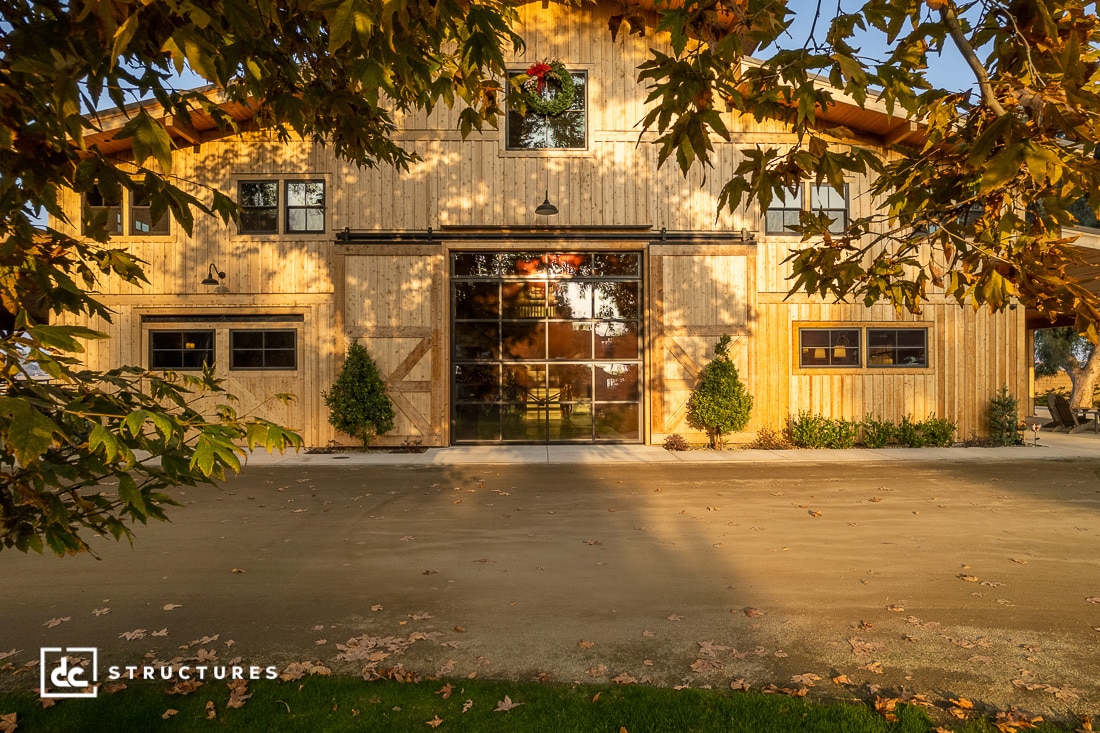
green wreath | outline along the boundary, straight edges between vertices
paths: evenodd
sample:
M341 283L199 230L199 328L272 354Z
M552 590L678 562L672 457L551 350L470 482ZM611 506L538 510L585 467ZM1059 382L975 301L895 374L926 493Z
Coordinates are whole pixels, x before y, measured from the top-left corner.
M559 60L553 60L548 62L537 62L527 69L527 78L521 85L522 97L527 110L544 116L557 116L572 105L576 92L573 76ZM556 81L559 86L559 91L548 98L542 96L548 80Z

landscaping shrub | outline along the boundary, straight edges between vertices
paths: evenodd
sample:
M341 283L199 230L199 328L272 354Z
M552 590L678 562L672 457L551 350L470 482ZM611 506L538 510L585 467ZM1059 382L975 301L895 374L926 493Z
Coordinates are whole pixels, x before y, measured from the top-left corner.
M889 444L891 440L895 435L897 428L893 423L869 414L864 417L860 425L862 433L862 445L867 448L882 448Z
M1024 427L1020 420L1018 412L1019 402L1009 391L1007 386L1002 386L1001 390L990 399L988 418L990 433L990 442L995 446L1007 446L1021 444L1023 441Z
M828 447L833 431L830 420L820 415L800 411L798 415L788 418L788 432L791 442L796 446L802 448L823 448Z
M904 416L901 422L896 428L895 436L899 444L905 447L918 448L926 445L920 422L913 422L909 416Z
M395 414L384 383L375 363L366 350L358 341L352 341L344 364L330 392L321 391L323 399L330 411L329 422L341 432L362 440L365 448L377 436L393 429Z
M684 437L677 433L667 435L663 443L663 447L669 451L685 451L689 450L689 445Z
M932 413L920 424L921 432L923 433L926 445L938 447L951 447L954 442L954 437L957 427L957 423L946 418L938 418Z
M782 450L791 448L792 444L785 432L781 430L777 430L767 427L761 427L754 441L747 447L751 449L768 450Z
M853 447L859 431L859 424L848 420L828 418L820 415L801 412L796 416L788 419L788 431L792 443L796 446L804 448L828 448L837 449Z
M687 421L692 427L707 431L712 447L721 448L724 434L743 430L749 419L753 398L746 390L728 353L728 349L731 339L729 335L722 335L715 344L715 357L702 370L699 381L688 402Z
M930 413L924 421L913 421L909 416L905 416L897 427L896 438L901 446L916 448L928 446L941 447L948 447L954 444L954 434L957 428L957 423L946 418L937 418L934 413Z

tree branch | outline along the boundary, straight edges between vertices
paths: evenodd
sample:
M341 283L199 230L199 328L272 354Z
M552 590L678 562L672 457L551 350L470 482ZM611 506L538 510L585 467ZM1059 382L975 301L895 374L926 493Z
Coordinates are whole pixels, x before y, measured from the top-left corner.
M986 70L977 56L973 47L970 43L962 29L955 9L951 2L944 2L939 9L941 18L948 30L954 43L977 78L983 101L997 116L1002 116L1007 112L996 98Z

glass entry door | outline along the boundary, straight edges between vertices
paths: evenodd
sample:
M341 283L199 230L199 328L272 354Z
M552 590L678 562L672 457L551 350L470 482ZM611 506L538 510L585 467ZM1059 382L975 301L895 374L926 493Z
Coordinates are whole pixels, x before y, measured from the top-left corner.
M641 335L641 252L480 252L452 254L452 442L641 442L642 350Z

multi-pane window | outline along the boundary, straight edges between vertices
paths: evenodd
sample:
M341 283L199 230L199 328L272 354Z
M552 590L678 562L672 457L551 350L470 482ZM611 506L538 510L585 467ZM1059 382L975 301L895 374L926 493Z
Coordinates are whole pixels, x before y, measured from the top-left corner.
M831 233L839 234L844 232L848 224L847 186L845 186L843 192L839 192L829 185L814 185L809 187L809 211L814 214L823 214L833 222L828 226Z
M149 332L150 356L149 362L152 369L199 370L205 365L212 365L215 359L214 352L215 332L211 330L154 330Z
M121 234L123 230L121 196L106 196L99 188L94 188L84 194L85 218L84 232L88 234L88 224L100 220L106 232L110 234Z
M802 328L798 329L799 345L799 366L804 368L827 367L909 368L928 368L928 328L858 328L846 327L841 328ZM863 346L864 330L866 340ZM861 357L866 354L865 362Z
M861 366L860 345L860 329L844 328L804 328L799 331L800 367L857 367Z
M783 188L778 196L774 196L765 214L766 234L781 234L792 235L796 233L789 228L799 224L802 207L802 188L797 186L794 190Z
M867 344L868 366L885 367L926 367L928 363L927 342L927 328L889 328L873 328L867 330Z
M170 219L166 212L160 214L155 220L152 215L149 197L142 186L138 186L133 189L130 209L131 217L130 234L137 236L164 236L170 234Z
M269 179L265 180L240 180L237 184L237 200L240 210L238 234L280 234L321 233L326 230L326 183L322 180L293 180Z
M314 232L323 232L325 228L325 185L323 181L286 181L286 233Z
M793 190L783 189L780 196L775 196L765 213L765 233L793 236L797 234L790 227L799 224L801 212L806 211L815 215L823 214L831 220L829 231L835 234L843 233L847 227L849 218L848 201L848 187L845 185L843 192L838 192L828 184L800 186Z
M238 229L239 233L277 233L278 229L279 186L277 181L238 181L238 201L240 208L240 215Z
M292 329L262 330L256 329L230 330L230 369L238 370L261 369L295 369L297 365L297 354L296 345L297 331Z
M506 133L508 149L583 149L587 147L586 129L587 87L587 75L583 72L571 72L575 93L569 108L555 115L544 115L528 109L527 114L523 115L511 108L507 116ZM560 91L560 85L552 79L548 79L542 93L545 98Z

